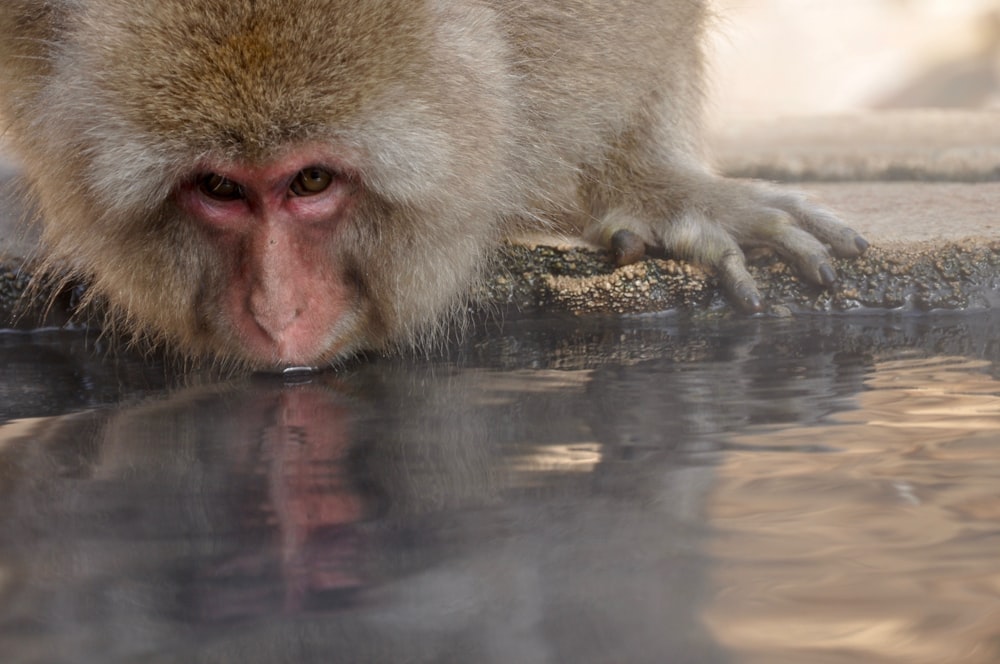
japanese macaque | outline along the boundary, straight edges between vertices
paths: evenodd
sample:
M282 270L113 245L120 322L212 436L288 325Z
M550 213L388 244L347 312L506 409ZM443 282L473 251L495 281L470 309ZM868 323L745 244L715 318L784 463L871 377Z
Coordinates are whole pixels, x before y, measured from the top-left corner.
M699 144L703 78L702 40L708 13L703 0L318 0L304 4L282 0L4 0L0 16L0 114L40 218L47 265L88 283L109 308L113 328L164 344L189 357L209 357L254 369L327 366L364 349L382 350L433 340L484 272L496 243L527 225L568 227L615 250L622 261L636 260L649 245L714 268L734 304L751 312L764 307L740 248L771 246L813 283L830 286L836 278L830 256L856 257L868 244L829 213L792 194L716 177L705 164Z

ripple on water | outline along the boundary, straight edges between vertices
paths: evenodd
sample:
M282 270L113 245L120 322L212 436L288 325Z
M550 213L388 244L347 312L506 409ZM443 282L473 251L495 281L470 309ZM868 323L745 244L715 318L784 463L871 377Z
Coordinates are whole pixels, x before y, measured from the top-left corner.
M730 452L718 469L718 482L709 501L709 519L717 529L712 548L720 563L713 574L717 592L705 615L720 641L747 656L746 662L998 662L1000 629L1000 415L1000 385L990 374L990 362L960 357L900 358L877 361L856 398L856 408L836 414L822 424L746 430L732 439L755 450ZM821 439L831 452L803 451L803 444Z

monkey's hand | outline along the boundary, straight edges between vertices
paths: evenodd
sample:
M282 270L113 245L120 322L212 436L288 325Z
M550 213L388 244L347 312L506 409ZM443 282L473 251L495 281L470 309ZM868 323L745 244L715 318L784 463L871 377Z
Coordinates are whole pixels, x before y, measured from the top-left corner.
M829 211L808 201L799 194L772 189L763 184L709 177L687 180L680 207L675 202L655 215L614 209L595 225L596 239L611 249L617 263L623 265L638 261L654 246L673 256L709 266L716 271L723 291L735 307L747 312L761 312L765 305L753 279L747 270L744 249L767 247L775 251L807 281L829 288L835 285L837 276L830 257L852 258L861 255L869 246L868 242ZM659 200L676 200L678 192L674 189Z

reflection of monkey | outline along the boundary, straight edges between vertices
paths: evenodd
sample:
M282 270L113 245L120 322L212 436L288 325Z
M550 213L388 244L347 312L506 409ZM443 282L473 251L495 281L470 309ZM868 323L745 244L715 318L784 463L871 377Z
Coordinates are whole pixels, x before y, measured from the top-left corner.
M697 505L702 489L682 480L683 501L662 502L669 455L609 469L633 477L627 495L603 490L610 480L582 470L579 460L558 454L590 440L575 416L591 402L582 387L590 372L543 372L538 376L405 361L370 362L347 374L328 373L307 384L286 387L279 380L246 380L178 390L141 403L16 424L22 433L0 447L4 486L0 554L19 579L3 588L0 633L5 661L129 661L153 652L157 662L419 662L658 661L675 650L700 663L725 661L700 622L705 575L700 533L674 519L675 507ZM529 408L546 418L519 417ZM635 555L637 543L652 555ZM515 390L519 382L539 389Z
M613 247L624 261L637 259L647 245L661 245L677 255L711 265L738 306L754 311L762 306L739 245L777 248L808 280L830 286L836 277L828 255L857 256L867 243L830 214L792 195L714 177L703 165L698 147L704 6L698 0L518 2L495 0L322 0L308 4L265 0L95 0L80 2L7 0L0 18L0 106L44 220L43 238L51 264L88 279L110 304L119 327L166 342L187 356L211 355L255 368L326 364L363 348L381 348L429 339L481 270L492 245L518 220L555 219Z

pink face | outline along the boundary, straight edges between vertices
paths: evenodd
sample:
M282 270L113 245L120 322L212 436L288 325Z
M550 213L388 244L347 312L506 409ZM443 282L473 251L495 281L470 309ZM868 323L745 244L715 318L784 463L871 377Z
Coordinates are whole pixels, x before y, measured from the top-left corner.
M299 151L263 164L215 163L204 165L178 192L179 205L195 220L207 228L231 270L219 303L243 350L260 367L315 366L333 354L349 320L357 294L345 278L343 266L336 265L331 250L335 236L350 213L356 190L354 179L337 161L318 153Z

